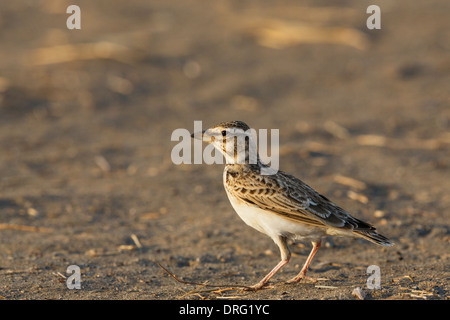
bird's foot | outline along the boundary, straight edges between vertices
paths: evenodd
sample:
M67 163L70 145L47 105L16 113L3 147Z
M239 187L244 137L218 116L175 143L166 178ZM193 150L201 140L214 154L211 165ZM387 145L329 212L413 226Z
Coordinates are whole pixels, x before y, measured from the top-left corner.
M256 283L256 284L249 287L247 287L243 290L248 291L257 291L262 289L263 288L270 288L273 286L269 286L268 287L267 282L262 282L263 281Z
M300 272L298 275L291 279L286 282L286 283L290 284L293 283L297 283L301 281L303 279L309 281L313 283L315 283L319 280L318 279L307 276L306 277L306 272Z

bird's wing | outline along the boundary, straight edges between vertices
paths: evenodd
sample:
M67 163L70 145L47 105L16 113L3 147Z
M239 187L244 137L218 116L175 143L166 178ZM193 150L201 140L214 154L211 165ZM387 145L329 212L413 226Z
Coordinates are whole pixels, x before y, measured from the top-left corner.
M239 179L234 181L233 188L233 194L237 197L251 205L255 205L262 209L267 210L298 222L323 227L332 227L342 229L356 230L361 229L372 229L372 226L353 217L348 213L325 197L320 194L300 180L292 176L279 171L276 175L269 175L265 176L254 174L246 175L245 179Z

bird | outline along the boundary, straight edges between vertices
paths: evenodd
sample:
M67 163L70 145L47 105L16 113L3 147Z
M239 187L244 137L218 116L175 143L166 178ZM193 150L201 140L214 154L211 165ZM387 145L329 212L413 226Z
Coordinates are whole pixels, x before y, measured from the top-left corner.
M290 261L291 255L288 242L307 241L312 243L312 249L299 273L286 283L298 283L303 279L311 281L316 280L306 275L308 269L316 253L327 236L338 236L362 238L381 246L390 246L394 243L377 232L374 226L355 217L296 177L280 170L270 170L269 166L261 161L255 143L252 143L252 131L244 121L225 121L200 132L191 133L191 137L213 145L224 157L226 162L223 174L223 182L227 196L232 206L240 218L249 226L270 237L279 248L281 258L277 265L263 278L255 284L248 287L249 290L259 290L266 286L271 278L284 266Z

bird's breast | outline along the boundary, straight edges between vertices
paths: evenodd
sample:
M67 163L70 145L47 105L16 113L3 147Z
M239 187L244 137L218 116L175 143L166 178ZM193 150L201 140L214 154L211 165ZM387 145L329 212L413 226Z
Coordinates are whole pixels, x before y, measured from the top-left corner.
M254 205L249 204L235 197L232 193L227 190L228 197L232 206L240 218L248 225L274 239L279 236L283 236L295 240L316 239L322 237L325 233L323 229L293 221L275 213L262 209Z

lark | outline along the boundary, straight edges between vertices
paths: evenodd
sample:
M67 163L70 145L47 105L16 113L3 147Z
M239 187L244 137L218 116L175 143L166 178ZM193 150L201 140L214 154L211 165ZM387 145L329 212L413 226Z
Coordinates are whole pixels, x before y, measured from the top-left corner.
M299 273L287 283L297 283L303 279L316 281L306 275L309 265L326 237L331 236L359 237L381 246L389 246L393 244L390 240L376 232L376 228L369 223L359 220L299 179L282 171L277 171L272 174L267 174L270 170L269 166L261 161L252 138L251 131L248 125L241 121L230 121L221 123L201 132L193 133L192 137L212 144L225 157L226 163L223 175L223 182L229 200L232 206L241 219L248 225L270 237L279 248L281 255L281 260L264 278L249 288L253 290L258 290L264 287L277 272L290 261L291 254L287 241L307 241L312 243L312 249Z

